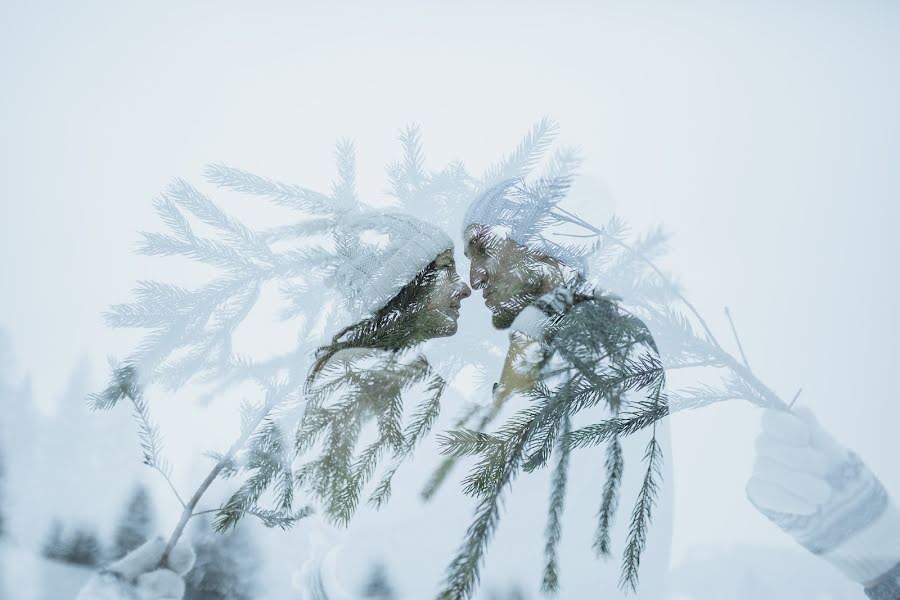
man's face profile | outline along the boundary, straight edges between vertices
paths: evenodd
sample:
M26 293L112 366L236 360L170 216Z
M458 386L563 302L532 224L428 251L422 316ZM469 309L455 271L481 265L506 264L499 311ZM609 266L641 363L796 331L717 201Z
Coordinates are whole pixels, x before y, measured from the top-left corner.
M482 290L484 302L492 314L492 324L499 329L507 329L520 311L543 293L542 263L535 255L512 240L485 226L475 224L466 228L464 252L470 261L470 283L473 290Z

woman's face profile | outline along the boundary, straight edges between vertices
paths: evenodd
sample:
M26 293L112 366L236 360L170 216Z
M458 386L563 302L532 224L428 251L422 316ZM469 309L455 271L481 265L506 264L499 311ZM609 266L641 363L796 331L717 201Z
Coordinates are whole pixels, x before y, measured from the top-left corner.
M462 281L458 275L452 250L447 250L436 257L435 262L436 273L430 287L425 308L430 317L429 321L433 323L436 330L433 337L442 337L451 336L456 333L461 301L471 295L471 291L467 284Z

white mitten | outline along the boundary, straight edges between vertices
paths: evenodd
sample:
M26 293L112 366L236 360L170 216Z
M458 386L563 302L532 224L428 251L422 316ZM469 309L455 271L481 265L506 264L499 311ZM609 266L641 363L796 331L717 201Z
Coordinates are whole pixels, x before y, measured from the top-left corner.
M170 553L167 563L167 568L159 568L159 564L165 548L166 543L160 536L148 541L118 561L105 568L93 576L79 593L76 600L182 600L184 593L184 582L182 576L188 572L193 565L195 558L192 548L185 546L178 546Z
M792 413L778 410L766 410L762 419L762 431L756 441L756 458L753 474L746 487L747 497L766 516L810 551L833 564L852 580L864 584L874 582L900 564L900 513L879 481L855 454L838 444L818 423L811 411L800 407Z
M344 588L339 575L338 563L339 555L343 548L342 539L346 536L327 524L319 520L310 520L308 539L308 556L294 576L294 586L301 591L300 600L354 600L355 596Z

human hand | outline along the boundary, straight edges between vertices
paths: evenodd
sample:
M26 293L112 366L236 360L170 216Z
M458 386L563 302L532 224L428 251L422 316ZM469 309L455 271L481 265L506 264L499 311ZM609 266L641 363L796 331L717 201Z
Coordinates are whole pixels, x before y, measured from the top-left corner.
M839 568L847 577L864 584L875 580L900 562L900 513L891 502L883 486L856 455L845 448L823 429L809 409L799 408L792 412L767 409L762 418L762 430L756 441L756 457L753 473L746 487L747 496L755 507L803 546Z
M540 379L540 371L544 355L540 342L518 331L514 331L509 335L510 343L499 381L496 385L494 391L494 397L495 403L502 403L514 392L527 390L533 388Z
M193 566L195 558L193 550L187 546L177 546L170 554L167 561L167 568L160 568L160 563L166 544L160 536L148 541L116 562L103 569L93 576L79 593L76 600L182 600L185 588L183 577Z

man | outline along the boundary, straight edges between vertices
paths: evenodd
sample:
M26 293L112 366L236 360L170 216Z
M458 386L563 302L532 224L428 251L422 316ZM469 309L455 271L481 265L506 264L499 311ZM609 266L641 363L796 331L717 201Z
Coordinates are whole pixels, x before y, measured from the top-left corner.
M596 460L581 464L590 470L587 478L572 479L567 491L569 432L575 421L589 418L594 422L608 419L632 402L663 403L664 374L653 340L643 323L586 281L577 249L562 246L544 235L547 226L557 221L557 203L568 192L568 178L529 183L516 179L504 181L478 196L468 209L463 226L464 250L470 261L470 285L481 292L495 328L510 331L510 343L500 377L493 391L493 405L480 425L485 425L505 409L517 412L494 435L504 440L502 457L489 448L477 453L447 447L452 453L482 454L482 460L469 477L469 493L482 499L467 539L451 566L442 598L471 597L479 559L499 517L500 496L519 470L535 471L558 455L552 486L542 589L548 593L564 587L564 597L585 597L600 585L611 599L617 577L621 587L637 591L637 598L661 598L668 557L670 527L668 494L662 489L663 505L655 507L660 484L669 485L670 468L661 458L668 449L668 433L664 424L647 432L651 443L634 445L638 440L607 439L606 483ZM563 515L562 495L567 496L566 517L589 511L597 514L597 529L592 541L597 555L610 556L614 545L624 549L621 576L590 561L568 569L560 586L557 544ZM619 495L636 497L631 523L615 516ZM504 465L496 478L489 468L479 471L485 465ZM580 521L569 535L579 536L586 529ZM657 520L650 532L651 508Z

